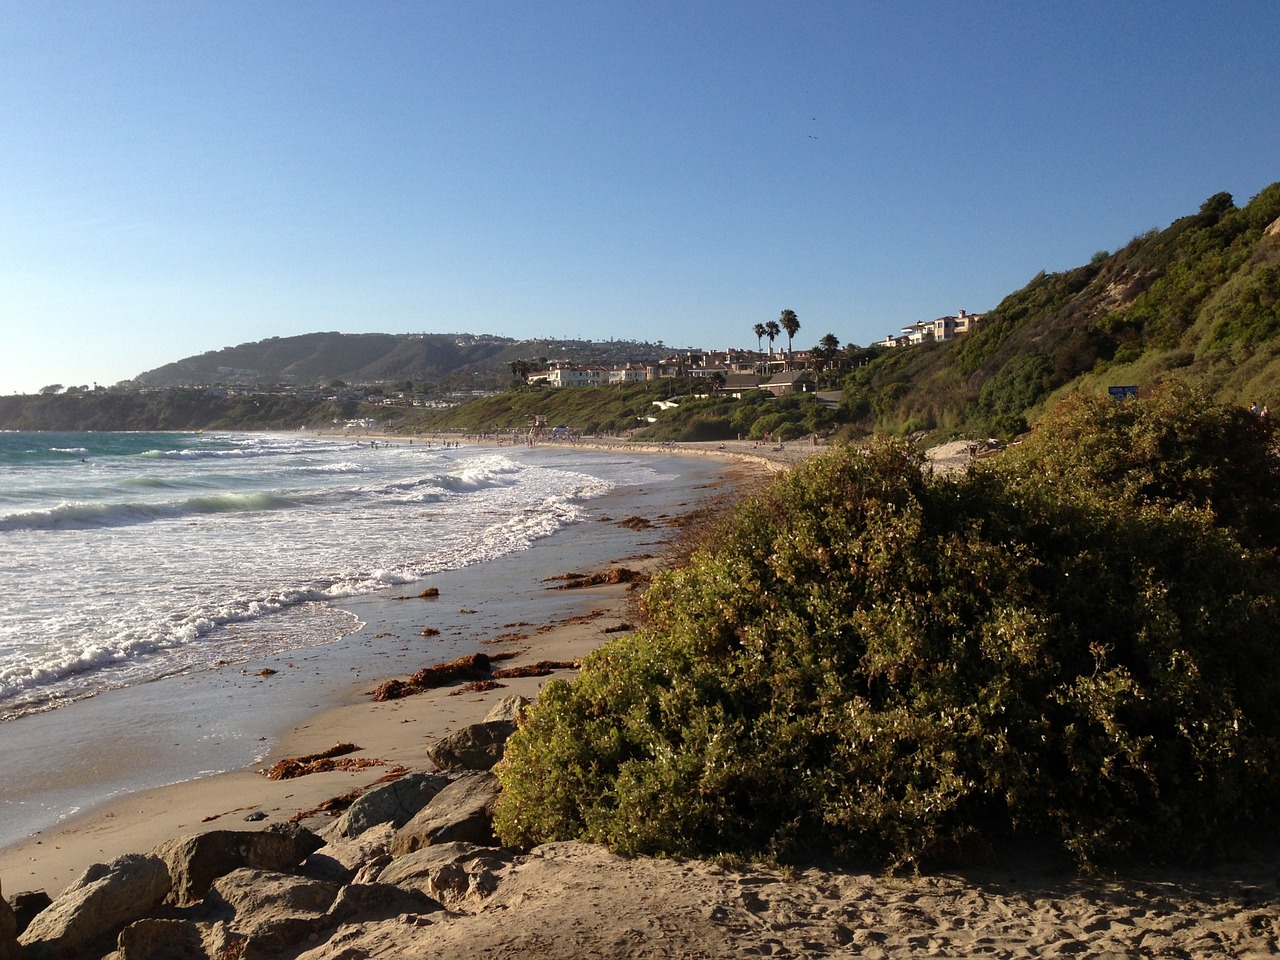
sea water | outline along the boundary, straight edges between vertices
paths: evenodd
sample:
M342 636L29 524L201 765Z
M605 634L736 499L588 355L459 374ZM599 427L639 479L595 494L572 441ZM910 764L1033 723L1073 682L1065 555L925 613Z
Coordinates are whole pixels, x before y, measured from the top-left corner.
M266 756L276 735L354 689L474 650L534 604L548 617L568 613L575 592L547 591L547 577L650 549L654 534L608 522L607 510L638 510L657 518L703 496L724 479L719 466L685 458L546 447L448 446L420 439L383 441L307 434L163 433L0 433L0 784L0 849L115 796L252 764ZM440 603L400 603L424 577L441 589ZM429 641L419 634L426 618L443 632Z
M583 456L571 461L525 448L467 448L419 440L374 441L300 434L59 433L0 433L0 722L116 688L330 642L355 628L354 618L329 603L520 551L584 516L584 504L619 485L657 476L639 459Z

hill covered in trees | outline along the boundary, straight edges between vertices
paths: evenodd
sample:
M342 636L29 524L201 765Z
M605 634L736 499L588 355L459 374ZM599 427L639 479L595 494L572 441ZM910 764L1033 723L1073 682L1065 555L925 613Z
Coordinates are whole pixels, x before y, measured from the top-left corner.
M140 374L135 382L143 386L190 386L214 384L322 386L338 381L350 384L398 383L503 388L511 383L510 362L517 360L550 360L571 358L578 362L602 363L657 359L664 350L661 345L635 341L520 340L504 337L468 334L350 334L329 332L268 339L229 347L186 358Z

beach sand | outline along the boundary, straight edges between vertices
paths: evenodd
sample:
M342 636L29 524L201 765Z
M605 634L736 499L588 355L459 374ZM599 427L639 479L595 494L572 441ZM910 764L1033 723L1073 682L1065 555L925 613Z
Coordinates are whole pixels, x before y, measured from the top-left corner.
M487 900L455 905L448 919L401 919L349 925L305 955L312 960L387 957L737 957L1259 957L1275 955L1280 943L1280 872L1272 850L1201 871L1145 867L1116 877L1084 878L1055 861L1024 850L971 870L895 878L815 864L787 870L754 865L620 858L584 844L553 844L510 859ZM437 601L369 599L358 610L366 638L396 634L408 649L404 658L374 657L355 678L324 690L324 706L286 732L257 767L132 794L0 852L0 876L5 894L42 887L54 895L92 863L150 849L167 838L212 829L258 829L375 782L395 766L430 770L426 749L436 738L482 718L498 700L511 694L534 698L550 677L510 679L502 689L456 695L447 687L392 702L373 703L367 695L377 681L440 660L415 632L461 590L462 579L447 583ZM632 621L634 593L624 584L552 592L540 579L535 588L511 589L504 606L485 613L487 625L458 640L465 645L484 633L483 651L519 650L510 664L578 658L607 640L609 629ZM592 567L657 568L677 526L670 525L627 538L613 516L600 520ZM258 771L282 757L316 752L347 740L384 765L272 782ZM577 566L571 546L550 559L504 568L511 580L529 579L536 566L548 577ZM329 821L323 813L301 819L315 830Z

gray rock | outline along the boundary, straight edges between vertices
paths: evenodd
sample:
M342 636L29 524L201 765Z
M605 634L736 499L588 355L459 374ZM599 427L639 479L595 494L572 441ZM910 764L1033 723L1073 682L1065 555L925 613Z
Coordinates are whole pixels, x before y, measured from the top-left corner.
M496 845L492 822L500 790L499 780L490 771L464 775L439 792L418 814L396 833L391 845L391 855L398 857L430 845L454 841L460 841L484 845Z
M474 909L496 890L501 873L512 865L513 855L506 850L458 842L452 842L425 847L389 862L378 874L378 883L418 890L439 901L452 910Z
M313 852L323 846L323 841L313 833L294 824L282 829L273 828L263 831L213 831L203 834L177 838L160 845L154 851L167 865L174 884L169 900L180 907L199 902L208 891L214 880L242 867L253 867L267 870L282 871L297 867Z
M34 917L51 905L52 900L45 890L37 891L23 891L16 894L8 900L17 921L17 932L19 936L27 928Z
M202 912L204 917L224 921L228 932L244 941L243 958L274 957L287 948L298 945L337 924L325 916L336 899L340 888L336 885L282 873L251 868L240 868L214 881L204 901Z
M214 881L204 901L204 909L208 915L226 919L257 918L267 914L286 915L302 914L319 915L328 911L339 892L339 885L283 873L253 868L240 868Z
M518 694L511 694L499 700L484 717L485 721L505 720L518 721L521 715L531 702L528 698Z
M380 883L367 884L350 884L342 889L327 914L335 926L346 923L359 922L363 923L389 919L403 915L423 915L444 910L442 904L421 890Z
M397 829L403 826L431 800L437 793L452 781L443 775L418 773L408 775L370 791L359 798L339 817L332 828L326 828L325 832L328 837L354 837L379 824L390 823Z
M7 901L0 897L0 960L16 960L20 955L20 946L18 940L18 921L13 910Z
M129 925L118 935L117 948L119 960L208 960L198 925L188 920L145 918Z
M369 829L350 839L332 836L329 843L309 856L302 866L300 873L309 878L342 884L349 883L358 871L368 862L389 853L390 844L396 828L390 823L383 823Z
M103 944L108 946L125 926L147 915L163 902L171 887L171 880L164 861L153 855L130 854L115 859L109 864L94 864L58 896L51 905L35 917L19 939L26 949L24 956L30 960L70 957Z
M467 726L439 740L427 750L427 755L438 767L448 770L489 770L501 759L507 740L516 729L515 720L493 720Z

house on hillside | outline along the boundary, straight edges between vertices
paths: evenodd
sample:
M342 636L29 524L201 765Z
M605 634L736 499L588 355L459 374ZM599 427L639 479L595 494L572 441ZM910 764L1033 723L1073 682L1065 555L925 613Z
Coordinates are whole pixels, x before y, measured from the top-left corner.
M890 335L883 340L876 343L880 346L894 347L909 345L916 345L932 341L949 341L970 332L982 318L984 314L969 314L963 309L953 316L946 316L927 321L923 321L903 327L901 335Z
M757 373L728 373L722 388L722 392L740 398L744 393L760 389L761 376Z
M813 392L816 388L816 384L810 372L806 370L788 370L777 373L767 382L761 384L760 389L770 392L776 397L796 393Z

